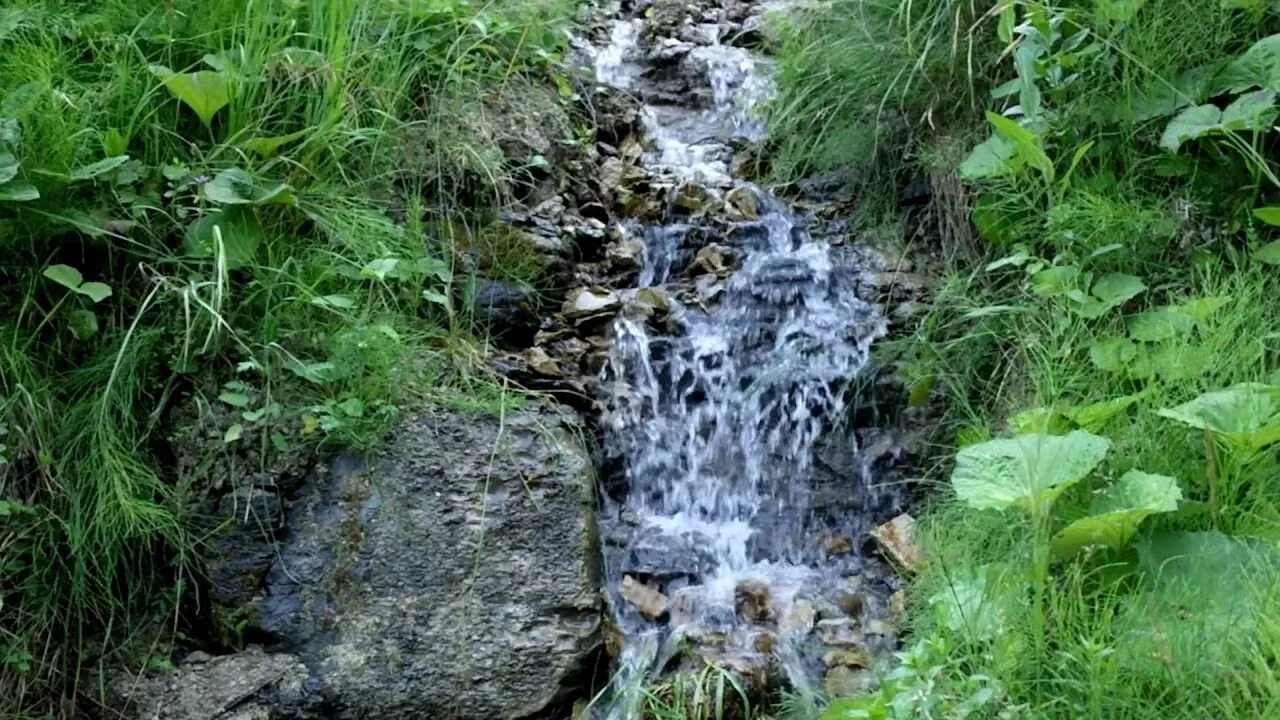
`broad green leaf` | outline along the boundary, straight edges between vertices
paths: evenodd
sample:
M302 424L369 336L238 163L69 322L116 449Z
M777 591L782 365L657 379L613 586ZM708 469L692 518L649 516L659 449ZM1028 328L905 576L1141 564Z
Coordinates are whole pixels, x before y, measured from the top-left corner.
M1258 87L1273 90L1280 90L1280 33L1261 39L1227 67L1215 81L1211 94L1238 93Z
M231 87L227 76L223 72L207 71L200 71L192 73L176 73L168 68L160 65L153 65L148 68L152 74L159 78L169 92L193 110L198 115L205 126L209 126L215 114L231 102Z
M1230 299L1222 296L1211 296L1200 298L1194 298L1180 303L1173 308L1178 312L1192 318L1198 324L1204 324L1218 312L1227 305Z
M70 266L63 264L59 264L50 266L43 271L42 275L47 278L73 291L77 291L83 282L83 276L78 270Z
M1240 9L1252 11L1257 10L1263 7L1267 4L1268 0L1221 0L1221 5L1222 9Z
M242 148L263 158L274 157L282 147L302 138L307 134L308 130L302 130L278 136L260 136L248 139L239 144Z
M1161 146L1171 152L1176 152L1185 142L1202 137L1221 128L1222 112L1214 105L1206 104L1185 109L1170 122L1162 135Z
M214 203L230 205L296 204L296 197L290 187L283 183L272 183L262 184L248 172L238 168L232 168L218 173L204 188L205 197Z
M226 266L231 270L251 264L255 260L258 248L263 240L264 232L252 209L234 206L203 215L186 230L184 247L186 252L193 257L215 259L220 249L224 253Z
M1153 514L1176 511L1182 496L1175 478L1133 470L1125 474L1112 486L1103 491L1094 502L1089 516L1073 522L1054 536L1051 542L1052 552L1060 559L1070 558L1087 546L1121 548L1128 544L1142 521Z
M964 569L948 575L946 586L929 598L929 604L941 624L953 632L961 634L970 641L992 640L1002 634L1018 612L1026 594L1027 584L1019 579L1008 569L1000 565L987 565Z
M1268 225L1280 227L1280 206L1272 206L1270 207L1257 208L1253 212L1254 216Z
M1237 659L1240 647L1253 647L1277 615L1280 558L1273 544L1232 537L1216 532L1157 533L1136 543L1141 581L1131 601L1115 618L1114 628L1122 634L1120 661L1124 664L1146 666L1163 675L1172 672L1196 676L1220 673Z
M1157 375L1167 380L1186 380L1199 377L1208 366L1212 358L1212 351L1207 348L1179 343L1170 343L1158 348L1149 354L1150 369Z
M359 398L351 397L337 404L337 408L342 411L345 415L355 418L363 417L365 410L365 405Z
M1134 123L1142 122L1159 117L1170 116L1187 106L1202 104L1209 100L1212 81L1225 67L1227 61L1218 61L1191 68L1178 75L1172 82L1163 77L1155 77L1148 80L1146 86L1130 97L1126 98L1115 114L1117 119Z
M400 262L398 258L381 258L369 262L361 271L361 275L368 278L374 278L380 281L385 280L388 275L394 273Z
M987 111L986 117L1000 135L1006 138L1013 145L1016 155L1025 163L1039 170L1046 180L1052 181L1054 172L1053 164L1044 150L1041 138L1030 130L1011 119L993 112Z
M219 395L219 400L233 407L240 408L247 407L250 401L248 396L242 392L226 391Z
M99 282L85 282L76 291L81 294L90 298L92 302L98 303L111 296L112 290L109 285Z
M78 340L85 340L90 338L98 332L99 328L98 322L96 316L92 311L84 309L79 309L71 312L69 316L67 324L73 335Z
M1077 305L1076 310L1085 318L1096 318L1121 305L1144 291L1146 287L1140 278L1122 273L1112 273L1097 280L1091 290L1091 296L1083 304Z
M21 127L18 121L12 117L0 117L0 145L15 145L21 140L22 136Z
M1131 363L1137 357L1138 351L1136 344L1126 338L1110 337L1097 341L1091 346L1089 351L1090 359L1095 366L1106 371L1119 374L1126 374Z
M426 275L431 276L444 283L448 283L452 281L453 277L453 273L449 263L439 258L425 256L418 259L418 270Z
M1017 163L1013 162L1016 152L1014 145L1002 136L995 134L975 147L958 168L962 177L971 180L987 179L1004 176L1017 169Z
M1259 90L1242 95L1229 105L1223 112L1221 129L1226 131L1265 130L1269 129L1276 119L1277 112L1275 106L1276 92L1268 90Z
M0 151L0 184L6 183L16 177L20 168L20 164L16 157L11 153L6 151Z
M1136 314L1126 318L1126 324L1130 335L1133 339L1144 342L1156 342L1182 336L1191 331L1195 325L1195 319L1172 308L1167 307L1152 311Z
M126 155L129 141L119 129L111 128L101 133L101 144L105 154L108 158Z
M1067 418L1055 408L1049 407L1040 407L1026 410L1018 413L1009 419L1010 428L1016 433L1020 435L1039 433L1055 435L1067 433L1072 427Z
M230 444L242 438L244 430L243 426L239 423L235 423L228 428L224 435L224 443Z
M960 499L976 509L1006 509L1015 505L1029 508L1038 513L1044 512L1061 491L1085 478L1103 459L1110 445L1110 440L1082 431L1075 431L1065 436L1035 434L1006 439L998 439L965 448L958 453L951 483Z
M341 295L326 295L324 296L317 296L310 299L309 302L314 305L342 309L349 309L355 307L355 302L352 298Z
M35 187L24 181L15 179L8 182L0 184L0 201L17 202L27 202L36 200L40 198L40 193Z
M1052 297L1064 295L1076 289L1079 283L1080 271L1075 265L1062 265L1047 268L1032 275L1030 282L1032 291L1036 294L1043 297Z
M424 299L431 303L447 307L451 304L448 296L437 291L429 290L424 290L422 294Z
M1245 383L1224 390L1206 393L1196 399L1173 408L1160 409L1157 414L1195 428L1207 430L1224 439L1234 447L1247 452L1254 452L1280 440L1280 388L1256 383Z
M1092 432L1097 432L1104 426L1106 422L1120 415L1137 402L1139 398L1135 395L1129 395L1094 403L1084 406L1064 409L1062 413L1080 428Z
M1271 265L1280 265L1280 241L1274 241L1261 246L1254 251L1252 257L1256 261Z
M91 179L115 170L130 160L129 156L125 155L113 156L72 171L69 176L74 181L79 181Z

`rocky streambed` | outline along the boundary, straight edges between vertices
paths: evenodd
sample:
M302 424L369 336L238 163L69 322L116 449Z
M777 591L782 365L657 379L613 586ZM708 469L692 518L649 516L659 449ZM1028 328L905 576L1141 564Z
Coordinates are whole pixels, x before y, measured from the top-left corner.
M511 232L536 251L558 287L550 310L536 310L520 288L489 280L477 287L477 313L494 331L493 367L543 398L499 418L425 407L401 421L388 450L373 459L341 454L300 473L266 473L222 499L208 598L249 647L230 655L188 654L174 670L127 677L114 686L122 707L144 718L498 718L639 717L638 686L696 672L709 663L730 669L757 699L787 687L844 694L868 687L875 657L895 647L901 610L898 574L916 566L905 487L925 425L875 348L914 314L924 282L850 232L848 194L838 178L817 178L780 197L752 180L755 159L767 153L767 131L753 110L769 94L769 60L758 53L769 13L783 5L732 0L625 1L599 12L576 42L582 103L595 128L595 146L562 158L538 146L558 168L503 217Z

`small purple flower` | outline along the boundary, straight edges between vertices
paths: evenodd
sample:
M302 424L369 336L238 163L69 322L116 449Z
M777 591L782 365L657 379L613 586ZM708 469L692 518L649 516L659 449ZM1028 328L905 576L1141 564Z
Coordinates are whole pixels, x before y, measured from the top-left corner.
M202 186L210 181L210 177L206 175L198 175L192 179L192 182L198 186Z

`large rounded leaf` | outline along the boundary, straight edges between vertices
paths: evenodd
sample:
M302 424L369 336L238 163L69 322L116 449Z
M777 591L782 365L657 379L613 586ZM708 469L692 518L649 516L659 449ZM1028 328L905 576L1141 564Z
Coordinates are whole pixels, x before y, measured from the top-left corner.
M1101 462L1110 446L1110 440L1082 431L1076 431L1064 436L1036 434L1007 439L998 439L965 448L957 454L957 462L951 481L959 498L975 509L1004 509L1018 504L1041 513L1066 488L1080 481Z
M1280 440L1280 388L1256 383L1245 383L1225 390L1207 393L1183 405L1158 411L1161 416L1175 420L1194 428L1208 430L1228 441L1234 447L1248 451L1256 451Z
M1098 497L1089 516L1076 521L1057 533L1052 540L1053 553L1060 559L1070 558L1086 546L1123 547L1131 540L1141 522L1152 514L1176 511L1182 496L1176 480L1170 477L1131 470Z

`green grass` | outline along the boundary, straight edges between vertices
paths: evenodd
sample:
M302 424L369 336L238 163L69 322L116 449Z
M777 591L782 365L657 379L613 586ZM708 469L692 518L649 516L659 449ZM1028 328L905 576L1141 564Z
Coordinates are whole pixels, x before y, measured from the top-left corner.
M373 447L406 402L438 402L485 412L517 400L488 369L470 317L469 288L478 274L546 289L530 251L496 224L496 211L524 193L531 157L509 156L527 138L509 133L509 123L537 116L572 140L571 111L559 60L572 4L562 0L461 2L320 0L310 3L17 0L0 8L0 176L0 299L0 715L20 718L97 700L84 665L105 658L121 663L119 642L149 617L185 615L189 582L199 573L200 515L210 478L184 476L169 454L172 421L194 423L193 434L226 439L201 449L236 462L263 464L268 454L326 443Z
M899 668L872 697L833 702L826 718L993 717L1125 719L1280 717L1280 628L1275 621L1278 577L1273 563L1255 568L1250 553L1228 554L1187 574L1185 586L1168 581L1141 559L1177 533L1211 533L1232 548L1274 548L1280 540L1280 463L1273 445L1249 463L1158 411L1237 384L1280 382L1275 269L1258 251L1276 236L1251 210L1275 203L1274 140L1268 132L1241 131L1190 141L1173 154L1160 146L1165 127L1182 107L1213 101L1221 108L1238 96L1229 90L1202 95L1189 80L1199 67L1222 66L1280 27L1269 5L1244 10L1188 0L1149 0L1145 3L1004 3L975 14L968 3L850 0L799 13L783 30L779 97L771 109L781 181L833 167L853 167L866 181L859 199L872 228L896 211L897 191L908 179L928 178L936 191L922 233L940 281L932 307L914 334L885 346L915 390L928 389L946 404L928 477L934 485L921 516L921 540L934 562L909 587L911 635ZM1049 523L1059 528L1087 514L1094 492L1133 468L1177 478L1183 498L1178 511L1147 518L1130 547L1051 564L1038 585L1043 533L1019 511L974 510L947 483L956 450L1001 436L1066 432L1074 410L1124 397L1132 403L1090 431L1110 439L1112 449L1096 472L1056 500ZM1030 117L1009 112L1026 131L1003 171L960 176L968 151L993 132L982 111L1006 111L1029 100L1040 106ZM1117 272L1141 280L1142 291L1099 314L1078 311L1097 280ZM1197 319L1151 337L1133 329L1148 312L1187 307ZM1021 26L1052 39L1032 65L1018 67ZM1133 333L1136 352L1117 367L1096 348L1126 342ZM1001 611L994 638L980 631L993 609ZM967 607L956 598L983 586Z

